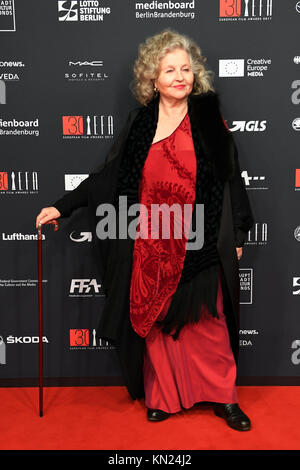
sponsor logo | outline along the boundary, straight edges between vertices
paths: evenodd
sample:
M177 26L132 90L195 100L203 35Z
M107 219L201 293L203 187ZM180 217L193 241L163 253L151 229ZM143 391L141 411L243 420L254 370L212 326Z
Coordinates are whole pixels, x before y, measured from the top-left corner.
M5 365L6 363L6 345L4 340L2 336L0 336L0 365Z
M115 346L111 345L108 341L103 339L96 336L96 329L92 329L91 334L89 329L70 329L70 350L106 350L115 349Z
M0 104L6 104L6 84L1 78L0 83Z
M164 18L168 20L176 19L180 18L181 19L187 18L193 20L195 17L195 0L189 1L176 1L168 0L162 2L158 0L148 1L135 1L135 18L138 19L155 19L153 20Z
M245 241L245 245L257 245L262 246L267 244L268 228L268 224L266 223L255 223L252 227L248 232L248 237L246 243Z
M39 343L39 337L37 336L18 336L20 337L10 335L10 336L7 337L6 342L8 344L26 344ZM42 342L45 343L49 343L49 342L46 336L42 336Z
M266 120L260 121L242 121L244 120L239 121L235 120L236 121L232 121L232 123L231 127L228 126L230 131L233 132L238 132L236 131L243 132L262 132L266 130Z
M105 295L102 290L102 284L98 283L96 279L73 279L71 280L70 291L70 297L90 297L94 296L97 297L101 296L105 296Z
M34 136L39 137L39 119L37 118L34 120L16 120L18 119L6 120L0 119L0 135L27 136Z
M254 78L257 77L264 77L266 72L268 71L271 64L271 59L263 59L265 58L257 59L250 58L246 59L219 59L219 77L243 77L245 76Z
M300 241L300 226L297 226L295 230L294 231L294 236L297 241Z
M16 31L15 11L15 7L14 0L4 0L0 1L0 32L12 32Z
M291 347L294 351L292 352L291 359L292 364L297 365L299 365L300 363L300 340L298 339L293 341Z
M292 126L293 130L298 131L300 130L300 118L295 118L292 123Z
M70 239L75 242L79 243L84 242L91 242L92 240L92 232L80 232L79 237L76 237L76 235L72 235L77 232L73 231L70 235Z
M250 176L247 171L248 170L242 170L241 175L244 180L245 186L247 190L263 190L270 189L264 184L265 182L265 176Z
M293 288L294 288L296 289L292 291L293 295L300 295L300 277L293 277Z
M67 191L71 191L74 189L83 181L90 175L88 174L65 174L65 178L64 176L65 182L65 190Z
M252 304L253 302L253 268L239 268L240 290L240 304Z
M248 338L250 334L252 336L254 335L258 335L259 333L256 329L250 330L240 329L239 331L239 335L242 336L248 336ZM243 347L252 347L253 345L253 338L250 339L246 338L241 338L239 341L240 346Z
M300 169L296 169L295 172L295 190L298 191L300 190Z
M36 234L24 234L19 232L17 233L8 234L4 232L2 232L2 240L5 241L35 241L38 239L38 235ZM45 240L45 236L46 235L42 234L42 239Z
M103 61L99 60L92 61L69 61L69 68L73 70L65 73L65 78L70 82L77 82L81 81L88 82L103 81L109 78L108 74L102 70L94 70L96 69L103 68Z
M9 172L5 171L0 171L0 195L9 194L36 194L38 191L38 175L36 171L13 171Z
M38 284L38 280L36 279L0 279L0 287L23 287L21 288L28 287L32 287L37 288ZM49 281L44 279L43 278L43 283L47 283Z
M219 0L219 21L269 21L272 19L273 9L273 1L271 0Z
M61 22L95 22L104 21L105 15L109 15L111 11L110 7L105 7L100 5L100 1L96 0L74 0L68 1L62 0L58 0L58 20Z
M81 138L86 139L103 139L112 138L114 130L113 121L113 115L89 115L85 116L81 115L75 116L62 116L62 124L63 138L68 139L77 139Z

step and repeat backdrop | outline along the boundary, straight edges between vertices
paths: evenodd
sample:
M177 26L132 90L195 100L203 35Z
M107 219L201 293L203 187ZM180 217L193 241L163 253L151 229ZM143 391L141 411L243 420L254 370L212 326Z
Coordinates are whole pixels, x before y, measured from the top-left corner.
M233 134L238 148L242 175L255 216L255 223L248 235L240 265L241 315L238 384L300 384L300 170L299 147L300 125L300 50L299 46L300 2L289 0L195 0L191 1L99 0L0 0L0 141L1 145L0 186L1 221L0 257L0 385L32 385L38 375L38 309L37 232L34 220L40 211L74 188L104 159L125 122L129 110L138 105L129 88L139 44L147 38L167 27L188 35L198 43L207 59L206 66L214 72L214 87L221 97L222 114ZM91 248L92 229L89 225L86 208L75 210L70 218L59 220L59 229L56 233L50 225L43 227L44 354L46 384L123 384L116 352L113 346L95 335L105 298Z

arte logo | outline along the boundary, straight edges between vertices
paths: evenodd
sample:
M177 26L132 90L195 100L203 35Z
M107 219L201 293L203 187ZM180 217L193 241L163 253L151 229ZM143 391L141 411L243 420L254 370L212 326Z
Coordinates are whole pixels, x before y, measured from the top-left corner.
M219 0L219 21L254 21L269 20L272 18L272 14L273 0Z
M32 172L28 171L24 172L23 171L15 172L16 171L8 172L0 172L0 194L34 194L38 192L38 177L37 172L33 171Z
M12 32L16 31L15 12L15 7L14 0L1 0L0 3L0 32Z
M89 115L85 116L81 115L74 116L62 116L62 122L63 134L64 138L68 138L101 139L112 138L114 130L113 127L113 115Z
M300 190L300 169L296 169L295 172L295 190Z
M59 15L58 20L61 22L87 22L104 21L104 16L111 13L110 7L104 7L100 6L100 2L97 0L74 0L68 1L62 0L58 0L58 11Z
M255 189L264 190L268 189L268 187L264 185L265 181L265 176L249 176L248 171L244 169L241 173L241 176L244 180L245 185L246 189L250 189L253 190Z

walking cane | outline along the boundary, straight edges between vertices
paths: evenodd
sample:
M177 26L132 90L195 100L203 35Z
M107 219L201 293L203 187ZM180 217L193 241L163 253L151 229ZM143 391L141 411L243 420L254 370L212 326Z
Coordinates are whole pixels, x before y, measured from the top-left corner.
M40 417L43 417L43 343L42 339L43 331L43 315L42 311L43 309L42 286L42 226L40 222L38 225L38 297L39 319L39 413ZM57 231L59 227L57 220L53 220L48 223L54 224L54 231Z

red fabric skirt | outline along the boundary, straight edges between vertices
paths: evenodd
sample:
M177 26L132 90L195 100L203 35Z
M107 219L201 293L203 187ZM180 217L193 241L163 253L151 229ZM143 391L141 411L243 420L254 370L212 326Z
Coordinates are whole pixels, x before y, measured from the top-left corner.
M204 307L199 323L185 325L181 330L178 340L174 341L172 337L163 333L154 323L149 333L145 339L145 349L143 369L145 394L145 404L147 408L158 409L174 414L184 408L190 408L197 402L238 403L236 384L236 365L230 344L230 340L223 308L223 298L220 277L217 300L217 308L220 319L213 317ZM172 298L169 298L165 305L158 319L162 319L166 314Z

